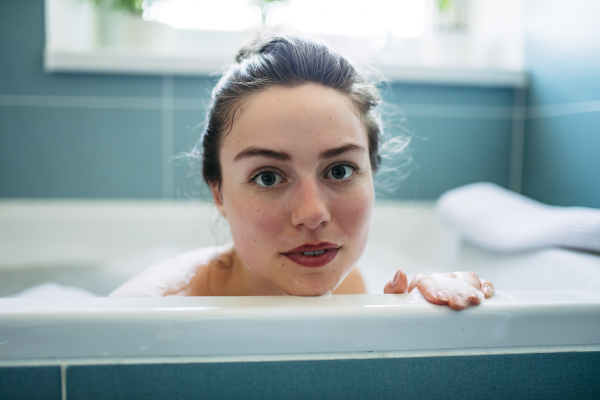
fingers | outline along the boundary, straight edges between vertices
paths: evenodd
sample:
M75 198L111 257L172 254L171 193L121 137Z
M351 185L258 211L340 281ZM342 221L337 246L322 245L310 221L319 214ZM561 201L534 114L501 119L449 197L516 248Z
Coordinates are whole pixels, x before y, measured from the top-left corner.
M417 288L421 293L429 302L440 305L446 304L447 298L443 292L438 290L436 286L434 281L429 277L425 276L418 281Z
M406 275L402 270L398 270L393 279L385 285L384 290L384 294L396 294L405 293L408 285L408 281Z
M463 274L463 279L477 290L481 290L481 285L479 277L474 273L472 272L467 272Z
M485 298L489 298L493 296L494 292L494 287L492 283L488 280L486 279L482 279L480 280L481 290L485 296Z
M446 304L451 308L455 310L462 310L472 305L478 305L485 297L481 289L489 290L494 287L486 280L480 280L478 276L472 272L455 272L457 273L435 274L428 276L423 274L416 276L409 288L409 292L416 286L426 299L430 302L436 304Z
M397 293L412 292L416 287L426 300L434 304L443 305L447 304L451 308L455 310L462 310L471 305L479 305L483 299L491 297L494 292L494 287L492 283L485 279L480 279L474 272L461 272L442 274L435 274L431 275L419 274L415 276L408 286L406 274L403 271L399 270L392 281L387 284L384 289L384 293Z
M413 289L418 285L421 280L428 277L428 275L422 274L417 274L413 279L411 282L409 287L408 288L408 292L412 292Z
M466 302L461 296L453 296L448 299L447 303L449 307L457 311L458 311L462 310L466 308L468 304Z

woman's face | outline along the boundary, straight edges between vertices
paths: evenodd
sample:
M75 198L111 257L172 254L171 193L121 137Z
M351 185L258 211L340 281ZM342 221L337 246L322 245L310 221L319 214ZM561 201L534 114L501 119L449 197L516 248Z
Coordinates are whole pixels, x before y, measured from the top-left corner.
M237 253L257 281L288 294L309 296L325 294L336 288L355 265L367 243L369 222L374 200L373 179L369 156L367 135L358 114L350 99L334 90L317 85L307 84L297 88L273 87L260 92L238 106L231 130L225 136L220 152L222 179L220 187L213 187L213 196L220 211L224 212L229 222Z

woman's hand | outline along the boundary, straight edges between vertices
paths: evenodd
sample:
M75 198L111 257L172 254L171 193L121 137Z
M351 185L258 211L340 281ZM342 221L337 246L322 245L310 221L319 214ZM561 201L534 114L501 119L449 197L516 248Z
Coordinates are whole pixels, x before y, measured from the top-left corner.
M474 272L460 272L441 274L435 273L431 275L419 274L415 276L409 286L406 274L401 269L395 275L393 280L387 283L384 289L384 293L405 293L407 289L410 293L414 288L418 289L425 299L432 303L442 305L446 304L454 310L461 310L470 305L477 305L485 298L491 297L495 291L492 283L485 279L480 279Z

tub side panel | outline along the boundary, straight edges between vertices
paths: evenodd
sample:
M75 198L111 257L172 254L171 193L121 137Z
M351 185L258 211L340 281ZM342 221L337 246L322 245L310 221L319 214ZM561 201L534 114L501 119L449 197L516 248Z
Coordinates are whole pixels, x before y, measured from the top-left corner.
M0 367L0 399L4 400L23 399L38 399L57 400L61 399L61 375L59 366L45 366L41 367Z
M290 399L321 398L361 399L366 398L443 398L447 399L484 398L506 399L553 398L595 398L600 389L600 352L573 352L569 353L519 354L441 357L262 362L174 364L157 364L78 366L69 367L67 371L67 391L69 399L125 399L134 398L157 399L188 398L236 398L253 399L286 398Z

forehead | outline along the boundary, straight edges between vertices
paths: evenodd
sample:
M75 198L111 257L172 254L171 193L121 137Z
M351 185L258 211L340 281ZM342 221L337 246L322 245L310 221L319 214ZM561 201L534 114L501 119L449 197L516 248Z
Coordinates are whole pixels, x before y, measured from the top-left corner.
M235 113L231 129L223 147L233 147L231 150L241 147L256 145L264 146L266 142L272 147L290 146L290 143L299 145L306 142L315 143L326 141L333 146L340 142L356 142L367 147L368 140L357 109L346 95L330 88L313 84L307 84L296 88L272 87L254 95L239 105Z

